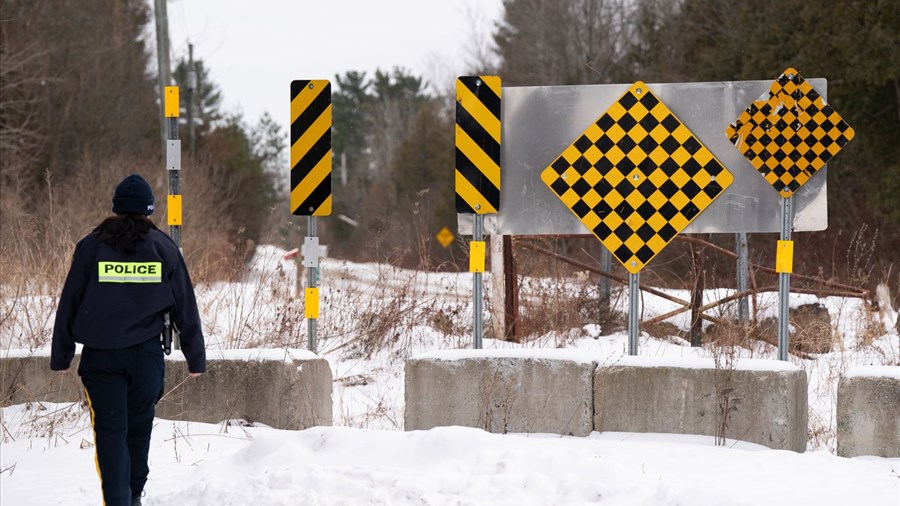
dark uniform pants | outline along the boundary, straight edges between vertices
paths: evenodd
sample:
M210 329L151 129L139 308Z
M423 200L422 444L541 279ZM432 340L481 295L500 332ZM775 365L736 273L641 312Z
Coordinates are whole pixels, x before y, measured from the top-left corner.
M164 360L160 339L154 338L143 343L122 349L106 350L84 347L78 371L87 392L95 438L96 457L105 506L131 505L133 500L140 497L148 476L148 455L156 402L161 398L164 386Z

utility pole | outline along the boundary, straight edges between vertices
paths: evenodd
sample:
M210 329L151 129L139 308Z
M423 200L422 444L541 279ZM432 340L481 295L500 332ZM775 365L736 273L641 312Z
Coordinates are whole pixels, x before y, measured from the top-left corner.
M166 0L154 0L154 11L156 26L157 54L158 60L158 89L160 104L160 108L159 113L160 121L161 143L166 147L167 135L166 117L164 113L165 91L165 87L169 85L170 81L169 41Z
M195 131L193 117L193 99L195 91L197 87L197 75L193 60L193 45L188 43L189 53L189 59L187 75L187 115L189 138L190 145L189 152L192 159L195 157Z

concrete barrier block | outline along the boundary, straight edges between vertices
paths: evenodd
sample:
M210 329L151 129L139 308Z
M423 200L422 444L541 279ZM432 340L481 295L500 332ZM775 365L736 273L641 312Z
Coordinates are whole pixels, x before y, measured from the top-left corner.
M7 406L34 401L60 403L85 401L82 383L76 372L81 355L74 356L69 372L65 374L50 370L50 353L34 355L30 350L10 350L0 361L0 406Z
M327 361L305 350L226 350L209 352L207 373L195 378L188 378L186 363L178 351L167 357L165 395L157 406L156 414L159 418L213 423L238 418L282 429L302 429L313 426L332 424L332 374ZM60 402L76 402L84 399L82 384L76 372L80 356L76 355L69 373L65 375L49 370L49 356L20 352L0 359L0 398L3 406L33 401Z
M837 424L837 455L847 457L867 455L895 458L900 457L900 366L864 366L850 369L839 381L837 396L836 420Z
M434 427L455 425L480 428L490 432L550 433L583 436L592 432L592 376L596 363L575 350L449 350L418 356L407 361L405 371L405 430L426 430Z
M715 435L756 443L775 449L785 449L801 452L806 450L808 406L806 372L787 362L751 359L738 361L733 368L716 368L713 359L636 357L624 357L618 363L598 366L594 378L594 431L609 431Z
M304 350L255 349L214 351L209 353L207 373L195 378L188 378L187 363L175 351L166 363L166 393L157 406L156 416L167 419L214 423L230 419L241 419L265 424L276 428L300 430L314 426L332 426L332 373L326 360Z

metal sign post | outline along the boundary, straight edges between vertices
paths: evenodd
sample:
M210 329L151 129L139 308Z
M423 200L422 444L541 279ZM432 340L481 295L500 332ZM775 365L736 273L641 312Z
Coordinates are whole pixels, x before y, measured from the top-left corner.
M628 325L628 354L633 356L638 354L639 323L640 307L639 273L629 273L629 302Z
M456 212L464 214L474 214L474 224L470 249L470 260L469 271L473 273L473 348L482 349L483 325L483 274L485 266L486 245L483 239L484 215L497 213L500 207L501 86L501 79L496 76L460 76L456 82L456 118L455 141L456 147L455 170Z
M308 235L305 239L304 248L304 265L308 270L306 300L306 315L308 323L308 350L317 353L317 347L318 292L317 286L318 276L318 251L317 220L315 216L308 216Z
M483 323L483 251L482 254L482 268L473 270L473 349L482 349ZM484 244L483 239L483 215L475 215L473 235L473 244ZM477 252L473 253L469 252L472 258L476 258Z
M793 197L783 199L782 210L782 228L776 262L779 275L779 315L778 338L778 360L788 360L789 320L790 274L791 270L791 262L792 251L788 252L783 250L784 246L792 250L791 233L792 225Z
M794 220L793 197L817 172L824 169L827 162L854 137L854 131L796 69L788 68L771 84L769 90L761 95L726 128L725 135L782 198L781 233L777 246L776 270L779 274L778 360L788 360L790 275L793 262L793 243L790 238Z
M737 259L736 263L737 281L737 292L746 292L749 288L749 260L748 237L746 232L740 232L735 234L736 249ZM741 326L746 326L749 320L749 298L745 296L738 299L738 321Z
M332 187L331 183L332 163L332 105L331 86L329 80L295 80L291 82L290 177L291 185L290 204L292 215L308 216L308 232L303 245L303 266L308 268L308 283L304 294L305 316L308 321L308 350L317 353L317 320L319 316L319 294L318 290L319 252L316 216L329 216L332 211Z
M601 276L599 284L600 300L607 308L611 300L611 279ZM601 245L600 258L600 269L607 273L611 273L612 267L612 257L610 251L605 247Z

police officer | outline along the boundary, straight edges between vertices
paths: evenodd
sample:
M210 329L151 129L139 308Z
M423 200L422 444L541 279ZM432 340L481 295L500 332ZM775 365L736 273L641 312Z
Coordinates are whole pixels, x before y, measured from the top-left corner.
M147 218L155 210L151 186L139 175L130 175L116 187L112 209L115 215L106 219L77 244L71 266L60 297L52 340L51 369L65 372L70 366L77 342L84 344L78 373L82 380L90 408L95 440L96 457L105 506L139 506L149 471L148 456L155 406L162 395L164 386L164 358L160 337L166 312L181 333L181 346L191 377L207 371L204 341L196 300L183 257L174 242Z

